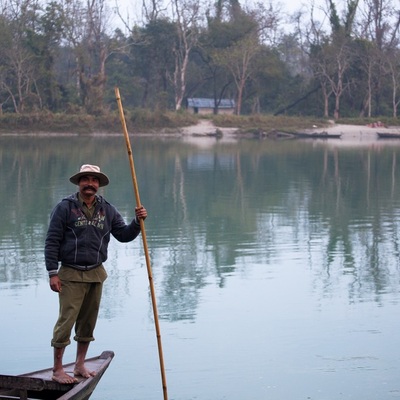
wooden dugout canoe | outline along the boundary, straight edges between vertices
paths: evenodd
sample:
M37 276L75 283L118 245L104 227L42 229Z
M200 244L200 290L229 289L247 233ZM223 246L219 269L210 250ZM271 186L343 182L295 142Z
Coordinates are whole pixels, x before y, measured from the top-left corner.
M342 135L341 133L328 133L324 131L322 132L313 132L309 133L303 132L298 132L294 133L294 136L298 138L305 138L332 139L340 139Z
M377 132L378 137L384 139L400 138L400 133L398 132L391 133L389 132Z
M270 132L267 136L274 139L340 139L342 135L341 133L314 132L294 132L276 131L277 130Z
M79 383L71 384L61 384L52 380L52 367L47 369L36 371L21 375L0 375L0 399L15 400L43 399L44 400L86 400L90 397L104 373L114 357L114 352L110 351L105 351L99 356L87 359L84 363L88 369L96 372L95 376L88 378L77 377ZM65 371L72 375L74 368L74 363L64 365Z

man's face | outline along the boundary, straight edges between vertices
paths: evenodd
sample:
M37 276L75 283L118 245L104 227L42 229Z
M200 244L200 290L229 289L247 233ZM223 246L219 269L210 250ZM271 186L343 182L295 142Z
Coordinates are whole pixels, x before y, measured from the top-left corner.
M92 175L85 175L80 178L79 183L79 190L82 195L87 196L91 196L95 195L98 190L99 186L99 179L96 177Z

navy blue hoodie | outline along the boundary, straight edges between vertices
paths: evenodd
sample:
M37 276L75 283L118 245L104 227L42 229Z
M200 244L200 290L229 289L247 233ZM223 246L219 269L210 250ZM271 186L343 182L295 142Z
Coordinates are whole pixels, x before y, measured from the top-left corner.
M134 240L140 232L140 225L135 218L128 226L115 207L106 201L102 196L96 195L96 204L92 219L87 218L78 199L78 192L63 199L54 209L51 215L50 222L45 242L45 256L46 268L50 276L56 275L59 267L59 261L63 265L82 270L88 270L94 268L107 260L108 245L111 233L119 242L128 242Z

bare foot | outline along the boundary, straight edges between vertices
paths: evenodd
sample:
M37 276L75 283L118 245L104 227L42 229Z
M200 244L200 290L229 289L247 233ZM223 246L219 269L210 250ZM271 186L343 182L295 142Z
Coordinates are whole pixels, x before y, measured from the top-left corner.
M54 371L53 373L52 380L57 382L61 384L73 384L78 382L78 380L74 377L72 377L66 373L64 372L66 371L63 370L59 371Z
M96 372L94 371L90 371L85 368L85 366L81 366L75 365L74 374L76 376L81 376L84 378L88 378L96 375Z

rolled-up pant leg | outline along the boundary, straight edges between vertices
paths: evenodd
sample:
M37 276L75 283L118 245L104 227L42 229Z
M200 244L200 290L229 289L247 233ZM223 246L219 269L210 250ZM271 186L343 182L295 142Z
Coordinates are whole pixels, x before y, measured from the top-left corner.
M96 324L100 303L102 288L102 283L87 283L62 281L62 290L59 294L59 316L54 328L51 344L54 347L65 347L70 344L70 338L72 329L75 323L75 329L76 335L74 339L78 341L90 341L94 340L93 333Z

